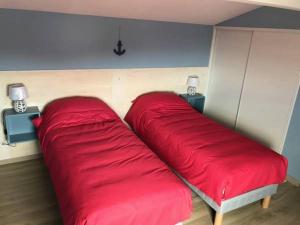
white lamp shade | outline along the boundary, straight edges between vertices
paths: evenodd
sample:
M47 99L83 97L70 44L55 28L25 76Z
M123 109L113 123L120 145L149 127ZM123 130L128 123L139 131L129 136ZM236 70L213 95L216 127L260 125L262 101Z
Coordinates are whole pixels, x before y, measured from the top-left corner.
M189 76L187 80L187 85L193 87L197 87L199 82L198 76L194 75L193 76Z
M26 87L22 84L12 84L8 86L9 98L14 101L21 100L23 100L28 97L28 93Z

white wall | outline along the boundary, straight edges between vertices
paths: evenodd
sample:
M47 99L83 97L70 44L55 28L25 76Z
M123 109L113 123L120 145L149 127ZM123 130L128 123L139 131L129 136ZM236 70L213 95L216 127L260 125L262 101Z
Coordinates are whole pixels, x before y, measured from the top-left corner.
M15 83L24 83L28 89L29 95L27 102L29 106L37 106L41 109L51 100L61 97L77 95L94 96L101 98L107 103L123 118L130 106L132 100L137 96L143 93L158 90L174 91L178 93L184 93L186 90L186 80L189 75L197 74L200 78L199 93L206 93L207 75L208 67L187 67L185 68L167 68L135 69L108 69L86 70L64 70L36 71L0 72L0 110L11 107L11 101L6 95L6 89L8 84ZM38 145L36 141L31 141L27 142L19 143L14 148L6 145L0 145L0 164L5 163L18 160L15 158L38 154L39 150ZM0 140L4 142L5 138L4 133L0 132ZM1 131L4 129L1 122Z

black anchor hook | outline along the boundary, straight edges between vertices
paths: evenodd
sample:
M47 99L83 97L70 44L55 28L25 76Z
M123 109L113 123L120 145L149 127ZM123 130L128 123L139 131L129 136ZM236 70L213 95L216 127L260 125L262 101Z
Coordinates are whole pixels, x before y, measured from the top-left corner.
M121 40L119 40L117 44L117 49L115 49L113 50L115 54L119 56L123 55L126 51L127 50L123 49L122 48L123 45Z
M123 55L126 51L126 49L122 49L123 44L122 43L120 36L120 26L119 29L119 35L118 33L119 39L117 43L117 49L115 49L113 50L115 54L119 56Z

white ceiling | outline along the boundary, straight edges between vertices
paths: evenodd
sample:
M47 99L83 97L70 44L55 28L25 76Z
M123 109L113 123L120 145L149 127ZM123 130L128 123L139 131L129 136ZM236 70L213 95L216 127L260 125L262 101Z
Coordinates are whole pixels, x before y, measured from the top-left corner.
M177 22L213 25L223 21L250 11L258 7L259 6L243 3L234 2L223 0L0 0L0 8L19 9L53 12L88 15L138 19Z

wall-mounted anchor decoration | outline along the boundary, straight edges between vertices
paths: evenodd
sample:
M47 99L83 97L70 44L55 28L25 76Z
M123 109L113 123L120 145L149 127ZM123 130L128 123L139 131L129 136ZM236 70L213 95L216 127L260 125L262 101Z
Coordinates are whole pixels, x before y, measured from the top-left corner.
M119 36L117 44L117 49L115 49L113 50L115 54L119 56L123 55L126 51L126 49L122 49L123 44L122 43L120 36L120 28L119 26L119 29L118 38Z

